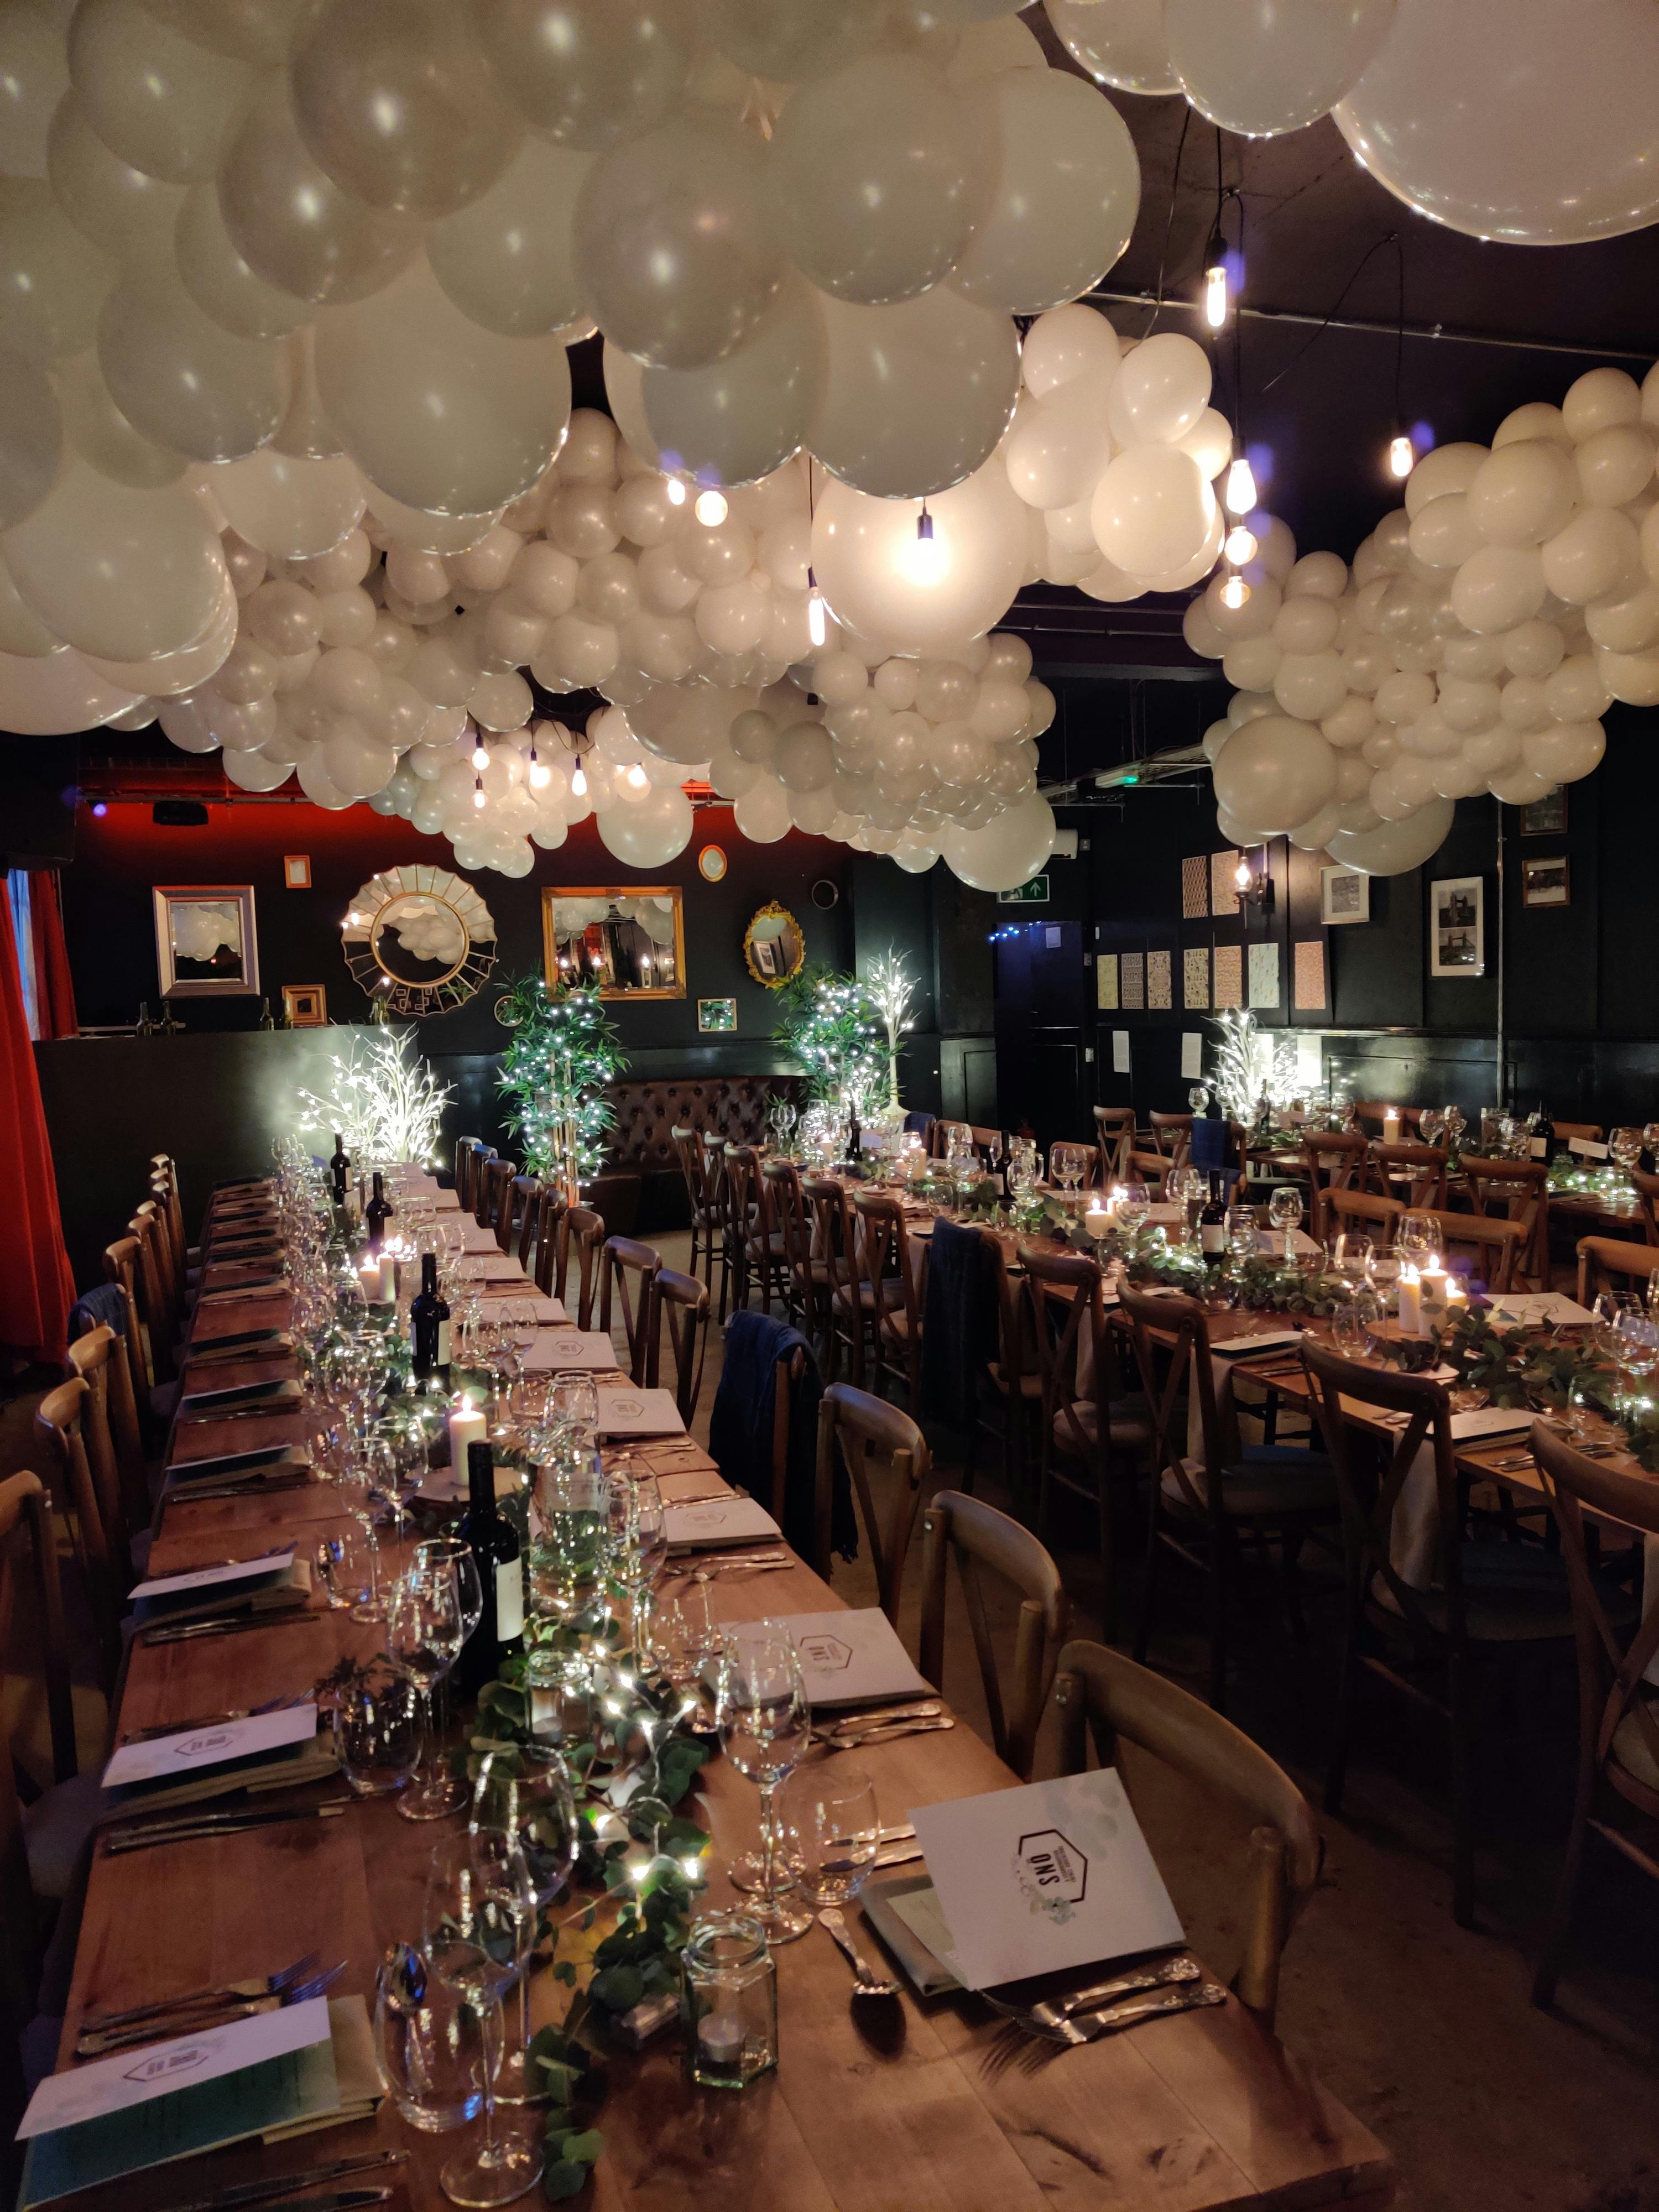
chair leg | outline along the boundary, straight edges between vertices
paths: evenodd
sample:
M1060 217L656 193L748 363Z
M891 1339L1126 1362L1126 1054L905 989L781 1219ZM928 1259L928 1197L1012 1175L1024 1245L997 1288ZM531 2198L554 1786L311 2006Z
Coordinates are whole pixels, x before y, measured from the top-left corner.
M1531 2001L1540 2008L1552 2005L1571 1925L1573 1907L1579 1880L1596 1769L1594 1732L1585 1733L1581 1723L1580 1760L1570 1834L1534 1982Z
M1217 1713L1225 1712L1226 1602L1228 1594L1226 1567L1228 1550L1225 1531L1218 1531L1212 1534L1209 1565L1210 1578L1209 1624L1210 1627L1210 1668L1209 1704Z
M1454 1917L1459 1926L1474 1927L1474 1828L1470 1781L1471 1755L1469 1697L1467 1662L1455 1652L1449 1662L1454 1838Z
M1305 1645L1309 1641L1309 1632L1303 1608L1297 1562L1304 1539L1303 1530L1287 1527L1282 1533L1280 1559L1286 1613L1293 1638L1297 1643Z
M1158 1528L1158 1472L1155 1468L1152 1477L1152 1492L1148 1506L1147 1551L1142 1599L1133 1655L1137 1664L1145 1665L1146 1662L1161 1568L1163 1548Z
M1345 1637L1339 1687L1338 1711L1335 1737L1327 1772L1323 1802L1326 1812L1333 1816L1340 1814L1346 1781L1346 1772L1355 1714L1358 1672L1358 1647L1362 1622L1361 1603L1357 1589L1350 1593L1349 1615Z

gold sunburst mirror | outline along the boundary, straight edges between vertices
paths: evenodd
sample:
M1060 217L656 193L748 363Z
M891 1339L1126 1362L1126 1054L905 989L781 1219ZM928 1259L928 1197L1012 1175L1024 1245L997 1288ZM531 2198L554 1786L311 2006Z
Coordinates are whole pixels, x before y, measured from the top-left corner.
M368 880L353 898L343 927L343 947L349 969L372 999L390 1017L417 1017L458 1008L475 995L493 969L497 956L495 925L482 898L465 880L429 863L386 869Z

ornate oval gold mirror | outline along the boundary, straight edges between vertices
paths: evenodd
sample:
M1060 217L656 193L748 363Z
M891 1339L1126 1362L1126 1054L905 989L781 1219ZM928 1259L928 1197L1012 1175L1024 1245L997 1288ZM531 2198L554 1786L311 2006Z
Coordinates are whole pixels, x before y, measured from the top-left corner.
M414 1017L450 1011L470 1000L486 980L496 961L495 925L482 898L464 879L429 864L384 870L364 884L353 899L343 927L343 945L348 967L372 999L391 1016Z
M749 923L743 941L744 956L750 975L768 988L779 988L799 972L805 960L805 943L800 927L792 914L777 902L771 902L758 910Z

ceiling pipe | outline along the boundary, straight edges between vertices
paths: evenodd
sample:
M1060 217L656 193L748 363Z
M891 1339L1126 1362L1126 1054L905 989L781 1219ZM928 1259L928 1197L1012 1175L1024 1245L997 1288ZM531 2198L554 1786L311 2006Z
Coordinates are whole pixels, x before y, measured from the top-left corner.
M1186 747L1174 748L1136 759L1131 759L1096 775L1092 780L1096 788L1103 790L1121 789L1158 784L1190 775L1196 770L1207 770L1212 763L1200 744Z

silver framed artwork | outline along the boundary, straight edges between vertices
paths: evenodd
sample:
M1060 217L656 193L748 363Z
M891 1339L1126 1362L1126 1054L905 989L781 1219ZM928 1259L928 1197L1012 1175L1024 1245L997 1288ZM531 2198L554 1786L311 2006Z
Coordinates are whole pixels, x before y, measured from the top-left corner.
M1433 881L1430 887L1431 975L1437 977L1470 979L1484 975L1484 883L1480 877Z
M1326 927L1368 922L1370 919L1370 877L1361 871L1334 865L1321 869L1322 922Z
M153 893L158 972L163 998L210 997L258 994L259 987L253 886L243 885L156 886Z

